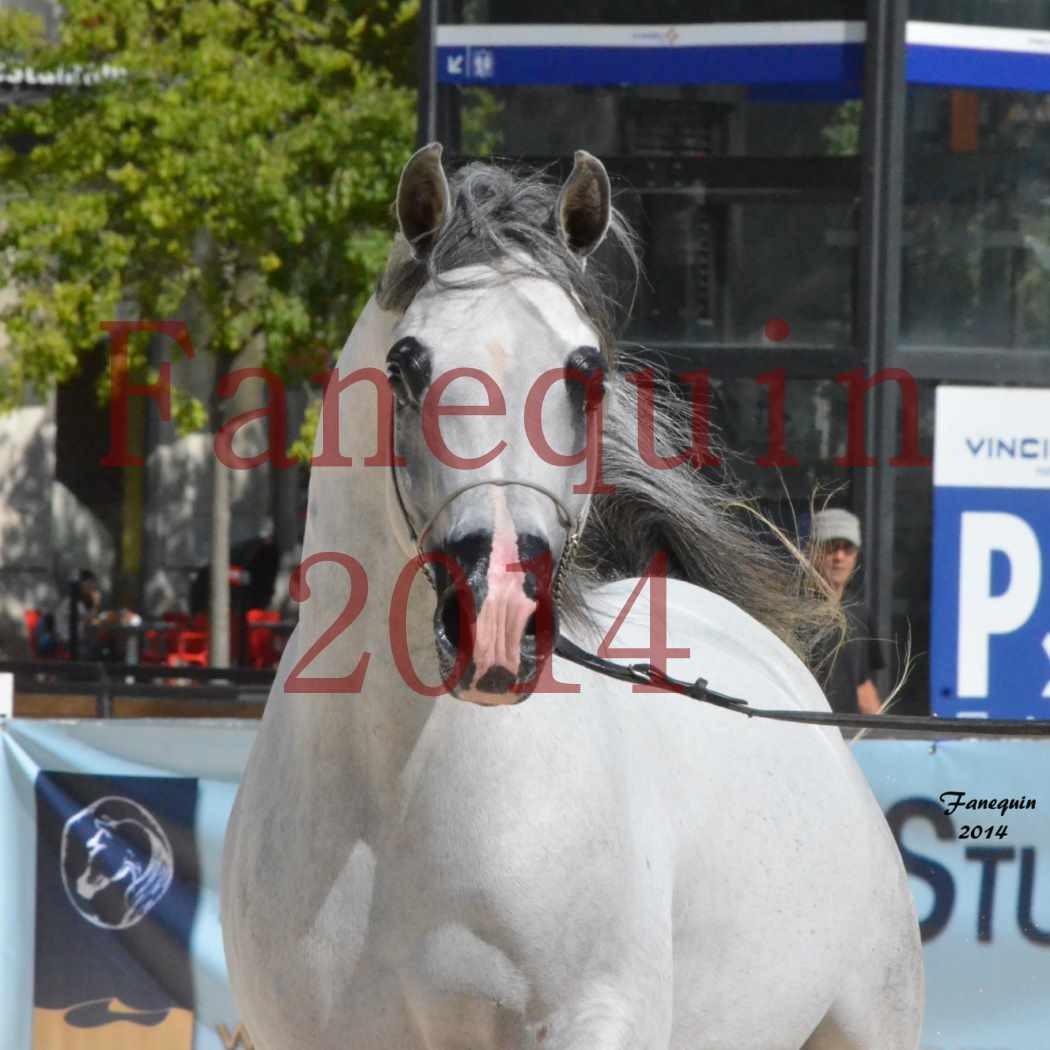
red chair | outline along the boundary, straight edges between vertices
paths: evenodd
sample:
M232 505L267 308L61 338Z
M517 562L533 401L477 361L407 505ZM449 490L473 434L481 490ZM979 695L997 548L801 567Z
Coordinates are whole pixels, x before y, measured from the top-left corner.
M191 619L188 625L178 621L173 625L172 633L174 637L171 649L166 658L167 666L174 667L192 665L209 667L209 637L207 616L203 614L199 614ZM181 614L168 614L179 616L181 621Z
M139 653L139 662L143 664L158 665L166 664L167 657L170 651L169 647L168 632L164 630L148 629L142 632Z
M263 669L276 667L279 660L279 647L276 632L270 627L261 625L280 623L280 616L279 612L260 609L249 609L245 615L248 633L248 662L250 667Z

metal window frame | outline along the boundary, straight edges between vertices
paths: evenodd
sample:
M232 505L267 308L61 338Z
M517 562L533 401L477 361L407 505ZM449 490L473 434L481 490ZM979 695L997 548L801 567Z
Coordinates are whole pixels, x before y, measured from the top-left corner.
M906 50L907 0L869 0L865 60L865 81L862 126L862 226L858 284L858 345L868 376L898 363L906 96ZM866 419L866 444L877 464L865 470L854 490L855 509L862 520L865 545L863 592L877 637L890 638L894 557L894 477L887 460L893 455L899 410L896 384L881 384L873 391ZM884 671L880 691L884 696L887 684Z

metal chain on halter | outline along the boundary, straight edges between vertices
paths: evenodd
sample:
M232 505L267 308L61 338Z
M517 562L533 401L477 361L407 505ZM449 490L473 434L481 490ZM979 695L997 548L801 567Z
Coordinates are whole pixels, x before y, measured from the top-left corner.
M567 538L551 587L551 607L556 612L560 604L564 584L568 574L574 563L579 547L591 502L589 498L582 514L572 531Z

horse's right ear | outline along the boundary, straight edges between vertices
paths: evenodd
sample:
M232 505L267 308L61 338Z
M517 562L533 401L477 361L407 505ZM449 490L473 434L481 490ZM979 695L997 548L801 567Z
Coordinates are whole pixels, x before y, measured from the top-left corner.
M450 193L448 183L441 164L442 144L435 142L421 148L408 161L400 176L396 206L399 226L415 257L420 260L428 255L448 214Z

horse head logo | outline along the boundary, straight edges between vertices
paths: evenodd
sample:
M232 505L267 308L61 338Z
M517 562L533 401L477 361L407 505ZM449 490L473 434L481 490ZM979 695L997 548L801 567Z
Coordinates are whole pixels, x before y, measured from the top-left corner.
M71 903L81 916L94 925L112 929L122 929L135 925L159 902L170 886L173 876L173 852L167 836L155 818L143 807L127 798L108 795L82 810L65 823L62 842L62 870L64 887Z

